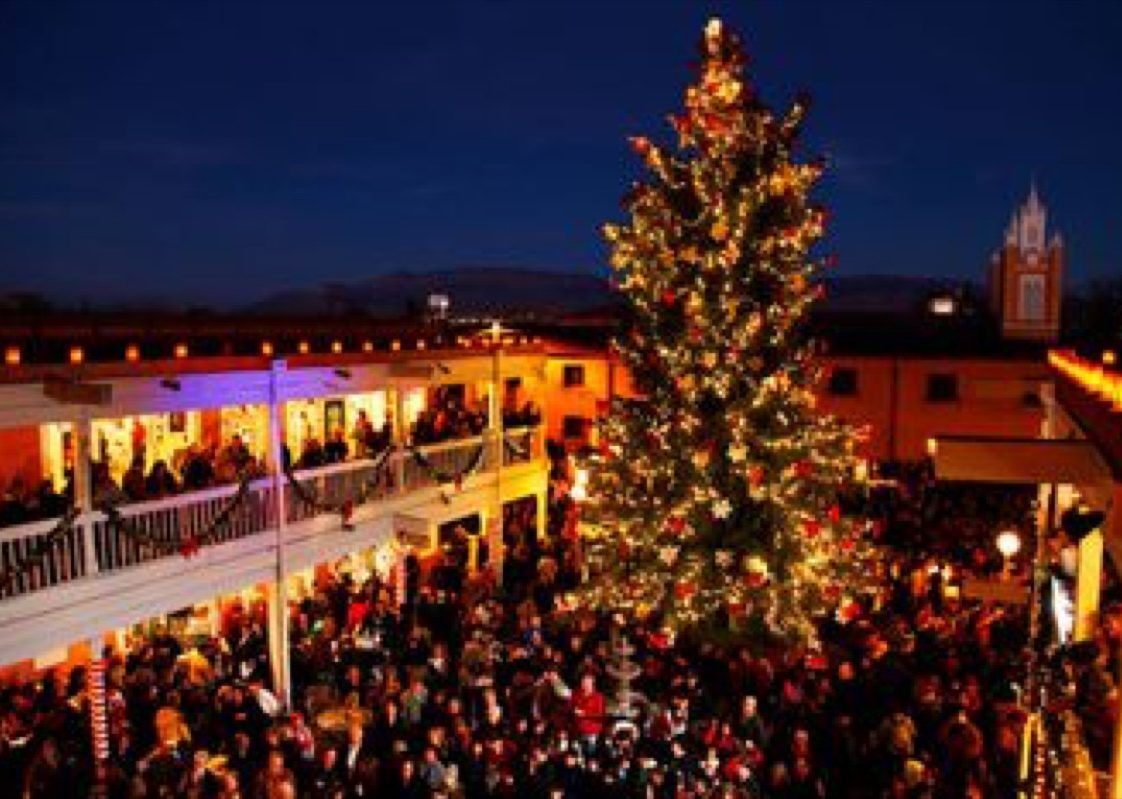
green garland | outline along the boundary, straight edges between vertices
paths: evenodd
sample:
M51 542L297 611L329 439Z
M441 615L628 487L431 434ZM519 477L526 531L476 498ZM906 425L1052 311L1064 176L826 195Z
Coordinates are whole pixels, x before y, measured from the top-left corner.
M454 483L459 486L465 478L477 472L482 467L486 446L480 443L464 468L455 473L448 473L436 468L425 454L419 449L414 446L409 449L413 459L437 484L442 486Z
M343 529L353 529L350 519L355 508L365 503L370 495L381 483L384 473L381 469L396 450L395 446L389 446L373 460L371 467L375 472L374 476L361 485L358 495L338 502L326 502L320 499L313 490L301 484L289 465L284 473L297 499L316 511L324 513L336 513L341 516Z
M522 447L505 434L503 436L504 446L515 458L520 459L530 460L530 452L529 447Z
M249 493L249 488L254 479L252 475L244 474L239 477L238 490L207 525L202 531L171 541L158 539L150 532L138 529L135 524L120 513L119 505L105 504L99 508L106 516L110 525L123 532L135 543L140 546L149 547L161 552L179 551L186 559L195 555L203 545L210 543L217 531L227 525L233 513L244 501Z
M31 553L17 563L7 567L0 573L0 590L5 590L19 577L30 572L44 561L58 545L74 528L74 523L80 514L79 510L71 505L52 529L48 531Z

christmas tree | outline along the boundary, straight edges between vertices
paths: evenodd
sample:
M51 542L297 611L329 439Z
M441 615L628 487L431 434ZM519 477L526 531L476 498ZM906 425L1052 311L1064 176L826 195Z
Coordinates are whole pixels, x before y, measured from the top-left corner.
M839 608L846 614L866 548L860 523L842 517L838 496L853 487L859 464L854 430L815 411L814 344L806 328L808 312L822 291L814 280L824 264L808 254L823 233L826 212L808 199L824 164L796 161L795 146L808 104L800 98L780 117L760 101L746 77L746 57L738 38L714 19L704 32L699 80L686 91L685 112L671 117L677 147L663 148L640 136L631 140L648 173L623 199L631 221L604 226L617 286L626 301L625 321L613 346L631 374L639 399L616 400L601 428L601 462L591 484L606 535L592 543L594 570L584 597L601 606L663 612L670 626L764 629L788 639L811 639L816 616Z

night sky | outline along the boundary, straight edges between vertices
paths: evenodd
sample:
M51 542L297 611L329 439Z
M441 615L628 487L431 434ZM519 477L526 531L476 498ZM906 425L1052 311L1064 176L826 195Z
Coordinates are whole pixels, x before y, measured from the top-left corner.
M756 87L775 106L805 87L816 101L807 125L807 154L827 154L834 164L820 195L834 212L827 248L839 255L839 272L977 277L1033 176L1068 241L1072 281L1122 273L1122 3L1115 0L804 0L629 0L371 0L356 3L38 2L0 3L0 288L35 290L60 300L162 298L227 305L254 299L274 289L365 277L382 272L490 264L601 272L606 258L598 226L620 215L619 198L637 169L624 137L638 132L669 140L665 115L678 109L704 21L715 11L746 36Z

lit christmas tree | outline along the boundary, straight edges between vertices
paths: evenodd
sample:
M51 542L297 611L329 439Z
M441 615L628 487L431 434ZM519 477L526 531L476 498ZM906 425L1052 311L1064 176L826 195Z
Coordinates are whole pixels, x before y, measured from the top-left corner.
M727 618L737 630L763 629L793 641L813 638L815 616L838 609L848 614L868 547L861 523L842 517L838 495L854 487L859 461L854 430L815 411L813 345L806 328L807 314L822 290L813 280L823 265L807 254L823 232L825 212L807 199L823 164L794 161L794 148L807 105L800 98L784 116L774 116L745 79L745 54L738 39L714 19L705 29L700 80L687 91L685 112L670 119L678 139L676 149L665 149L642 137L631 140L650 174L624 197L631 221L604 227L618 286L627 302L626 320L615 346L642 399L616 400L601 430L601 462L591 488L607 535L592 543L595 572L585 588L585 598L601 606L663 612L672 627L704 627Z

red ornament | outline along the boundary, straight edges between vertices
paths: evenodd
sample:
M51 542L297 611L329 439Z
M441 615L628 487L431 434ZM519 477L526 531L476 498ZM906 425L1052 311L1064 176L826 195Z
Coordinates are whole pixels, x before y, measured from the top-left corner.
M813 474L814 468L813 462L805 459L796 462L793 466L795 476L801 479L809 478Z
M667 529L676 534L681 534L684 530L686 525L686 521L683 517L677 516L669 516L666 521L666 525Z
M746 604L741 601L730 600L727 606L728 612L731 617L738 618L743 616L746 611Z
M703 336L702 332L699 328L695 326L691 326L689 329L688 335L691 342L698 343L702 340Z
M748 476L749 482L752 487L759 487L763 481L764 477L764 469L759 466L751 466L748 471Z
M862 611L860 604L853 600L847 600L839 609L839 613L841 618L844 622L849 623L854 621L861 616Z
M837 584L829 584L823 588L823 597L826 602L835 602L841 597L841 587Z
M671 307L677 302L677 293L672 289L667 289L662 293L661 300L664 306Z
M839 548L844 552L848 553L854 550L856 543L852 537L846 536L839 541Z
M744 582L747 587L755 589L764 585L767 581L766 573L754 571L748 571L744 577Z
M829 521L833 524L838 524L841 519L841 510L839 505L835 504L829 508L828 513Z
M690 582L683 581L675 584L674 590L675 598L679 600L686 600L693 596L696 592L696 585Z
M641 156L646 157L652 149L652 144L648 138L641 136L633 136L635 137L630 137L629 142L635 152Z
M179 549L180 554L187 560L199 553L200 549L200 542L196 536L191 535L181 541Z
M819 521L814 519L808 519L804 521L803 527L804 533L807 537L813 538L818 536L821 531L821 525Z

